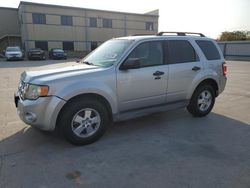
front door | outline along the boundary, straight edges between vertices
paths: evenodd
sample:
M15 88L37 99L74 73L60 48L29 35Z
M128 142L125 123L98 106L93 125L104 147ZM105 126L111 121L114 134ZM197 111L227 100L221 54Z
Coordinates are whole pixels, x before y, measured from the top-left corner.
M149 42L145 42L138 45L130 54L126 59L139 59L140 63L140 68L136 69L124 70L117 70L117 84L120 112L125 111L152 106L165 103L166 99L167 82L168 74L168 65L165 64L163 52L163 43L160 41L153 41Z

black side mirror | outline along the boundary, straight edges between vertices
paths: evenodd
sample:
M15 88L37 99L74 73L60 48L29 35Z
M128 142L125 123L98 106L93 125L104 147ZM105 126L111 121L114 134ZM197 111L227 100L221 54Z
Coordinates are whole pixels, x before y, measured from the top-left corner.
M140 59L136 58L129 58L131 59L127 59L120 67L120 70L136 69L140 68Z
M76 62L76 63L80 63L81 59L77 59Z
M3 50L3 54L5 54L6 50Z

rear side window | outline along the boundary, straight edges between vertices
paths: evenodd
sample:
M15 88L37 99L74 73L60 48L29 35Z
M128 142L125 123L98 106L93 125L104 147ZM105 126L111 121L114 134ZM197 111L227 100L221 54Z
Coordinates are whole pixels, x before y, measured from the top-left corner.
M188 41L184 40L169 40L168 43L168 61L170 64L181 63L190 62L194 62L198 60L197 54L196 53L193 47Z
M217 60L221 58L219 53L215 45L212 41L200 40L196 40L196 42L201 49L203 53L207 59L208 60Z

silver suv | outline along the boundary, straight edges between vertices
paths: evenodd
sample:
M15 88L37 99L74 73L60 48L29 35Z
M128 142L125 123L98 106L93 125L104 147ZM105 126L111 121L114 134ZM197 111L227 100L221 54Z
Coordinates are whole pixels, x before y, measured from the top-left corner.
M145 115L156 112L185 107L192 114L199 117L207 115L212 109L216 98L225 88L227 67L222 54L216 42L198 33L181 33L161 32L156 35L146 36L133 36L118 38L107 41L74 66L50 70L23 72L21 78L15 101L20 118L26 123L43 130L51 131L58 127L70 142L81 145L92 143L103 135L108 124L114 121L120 121Z
M5 55L7 61L12 60L22 60L24 59L24 55L22 50L21 50L19 46L10 46L6 48L7 49L3 51Z

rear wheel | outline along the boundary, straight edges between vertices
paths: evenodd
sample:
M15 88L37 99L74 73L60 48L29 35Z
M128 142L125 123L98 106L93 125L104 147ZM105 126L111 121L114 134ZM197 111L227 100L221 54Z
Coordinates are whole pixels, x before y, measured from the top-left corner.
M79 145L83 145L92 143L98 140L104 133L109 122L108 118L108 114L106 109L104 105L100 102L95 100L90 99L86 99L79 98L79 100L75 100L66 105L63 110L60 114L59 121L61 127L64 135L67 140L74 144Z
M190 103L187 108L189 112L195 116L200 117L207 115L212 109L214 105L215 99L215 92L213 87L209 85L200 85L195 91L190 101Z

